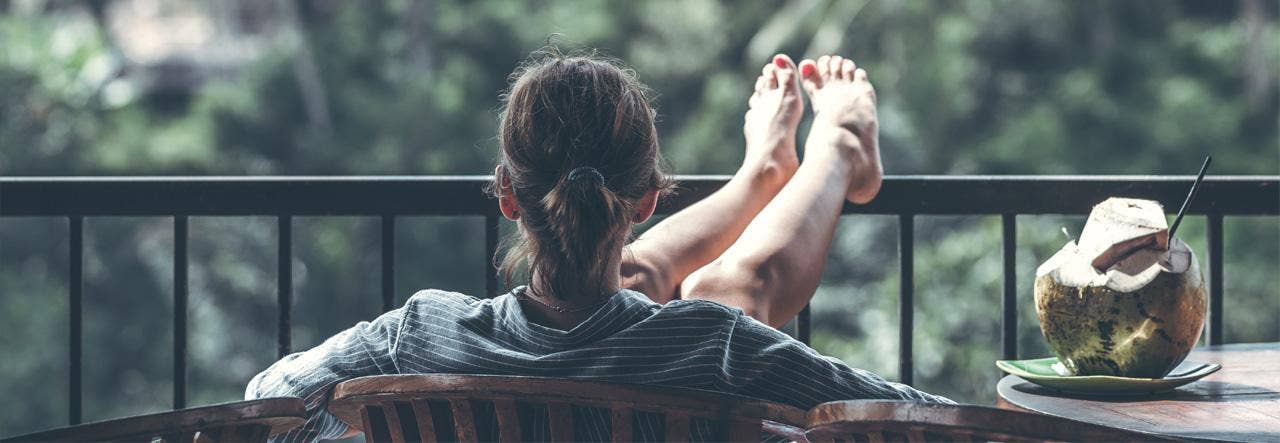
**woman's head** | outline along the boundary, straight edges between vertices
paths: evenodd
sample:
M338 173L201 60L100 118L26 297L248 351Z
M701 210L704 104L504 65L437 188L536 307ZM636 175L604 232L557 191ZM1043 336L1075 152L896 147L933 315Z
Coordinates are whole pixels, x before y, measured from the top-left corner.
M538 54L512 74L500 122L501 155L495 174L495 187L504 215L519 221L520 237L507 253L502 267L509 280L520 263L527 262L537 289L555 297L594 296L610 291L621 249L630 234L632 225L649 217L658 194L670 188L669 179L663 174L654 123L655 113L649 103L647 88L636 80L634 73L598 56L565 56L553 51Z

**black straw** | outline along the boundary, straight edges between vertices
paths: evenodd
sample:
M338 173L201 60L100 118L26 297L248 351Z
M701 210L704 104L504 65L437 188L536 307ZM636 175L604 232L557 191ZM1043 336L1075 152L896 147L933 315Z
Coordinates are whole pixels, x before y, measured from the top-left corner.
M1211 162L1211 155L1206 157L1197 177L1191 187L1188 195L1184 201L1169 231L1169 237L1173 238L1188 207L1195 196L1199 185L1202 181Z

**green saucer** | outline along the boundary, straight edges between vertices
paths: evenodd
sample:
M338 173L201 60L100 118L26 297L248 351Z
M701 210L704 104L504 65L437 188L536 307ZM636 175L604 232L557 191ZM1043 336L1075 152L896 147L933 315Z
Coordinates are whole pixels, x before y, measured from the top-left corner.
M1009 374L1016 375L1033 383L1052 389L1069 392L1093 395L1132 395L1164 392L1195 381L1222 368L1219 364L1184 361L1166 376L1158 379L1111 376L1079 376L1071 375L1056 357L1025 360L998 360L996 366Z

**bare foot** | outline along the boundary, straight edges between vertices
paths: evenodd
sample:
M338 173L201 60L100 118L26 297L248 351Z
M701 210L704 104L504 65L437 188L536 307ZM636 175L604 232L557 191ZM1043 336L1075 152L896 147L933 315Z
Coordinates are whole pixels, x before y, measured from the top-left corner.
M774 57L773 62L762 67L762 73L757 79L754 92L748 102L749 108L745 116L743 129L746 141L746 157L743 164L744 169L761 172L767 177L776 178L780 184L790 179L798 167L795 139L798 124L803 114L803 105L797 80L797 67L787 55L779 54Z
M853 155L854 164L853 177L846 196L848 200L861 205L872 200L880 189L883 172L878 147L878 123L875 92L864 70L856 67L853 61L837 56L822 56L816 61L806 59L800 63L803 84L815 112L815 117L806 145L806 149L819 149L823 146L843 150Z

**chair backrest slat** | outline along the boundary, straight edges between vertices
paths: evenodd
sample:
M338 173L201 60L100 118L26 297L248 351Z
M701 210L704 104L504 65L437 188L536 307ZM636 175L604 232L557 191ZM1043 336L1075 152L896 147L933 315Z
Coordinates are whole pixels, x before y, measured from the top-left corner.
M522 427L522 423L515 400L510 398L494 399L495 414L499 424L500 441L505 441L514 442L522 440L521 431Z
M626 442L635 441L633 419L634 410L629 407L621 405L612 406L611 423L612 442Z
M662 435L648 436L673 441L688 441L695 420L706 420L720 435L707 437L719 440L731 435L736 439L757 440L763 428L788 437L803 436L804 411L789 406L699 390L551 378L437 374L363 377L340 383L334 390L328 410L347 423L365 431L367 441L388 439L384 429L388 421L399 418L401 427L416 426L422 441L434 441L447 437L448 432L434 427L451 416L457 441L475 441L480 438L518 441L530 438L564 441L601 438L616 441L631 441L638 437L637 420L658 420ZM410 414L381 413L384 404L412 404L414 424L407 423ZM449 401L448 411L432 411L440 401ZM594 435L604 431L611 435Z
M253 429L253 434L239 439L255 443L264 442L268 436L283 432L303 424L306 418L303 400L291 397L241 401L110 420L60 428L34 433L4 438L1 442L36 441L143 441L149 443L157 438L165 442L181 442L208 441L223 442L238 438L234 429L246 428Z
M393 443L405 443L406 439L400 421L397 408L395 402L387 402L380 405L384 418L387 422L388 436Z
M464 398L457 398L449 400L455 426L455 434L459 442L479 442L473 411L469 400Z
M548 420L550 435L552 441L574 441L574 426L572 410L569 404L562 402L547 402L547 408Z
M1012 442L1027 441L1171 441L1163 437L1045 415L971 405L948 405L898 401L868 400L854 400L820 404L809 411L807 437L812 441L846 440L865 439L871 443L878 443L886 440L933 441L941 439L963 441L974 439Z
M666 413L665 438L667 442L686 442L689 440L690 428L690 416L686 413L673 411Z
M426 441L436 441L438 440L431 411L431 407L426 400L413 400L410 402L414 414L417 428L421 440Z
M385 435L384 433L378 431L378 429L374 427L376 422L380 427L383 421L371 419L371 414L380 414L380 409L370 408L363 408L360 412L362 425L362 429L366 434L366 439L371 442L377 441L376 436Z

